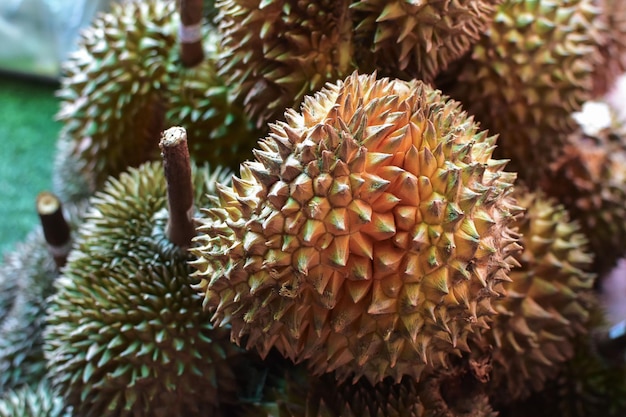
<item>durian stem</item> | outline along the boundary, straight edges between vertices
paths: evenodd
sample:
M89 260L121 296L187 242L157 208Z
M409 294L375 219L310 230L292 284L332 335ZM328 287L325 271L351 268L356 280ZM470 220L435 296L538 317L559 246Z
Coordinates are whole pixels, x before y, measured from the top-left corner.
M194 209L193 202L193 190L192 177L186 130L181 127L173 127L163 132L159 146L161 150L167 187L169 218L166 232L169 239L173 244L183 248L190 247L192 239L196 234L193 218Z
M70 228L63 214L62 204L58 197L52 193L45 191L38 194L36 201L36 207L42 227L44 236L48 246L48 250L54 261L58 269L62 268L66 263L71 247L71 233Z
M203 0L180 0L180 9L181 27L179 33L180 55L182 63L186 67L192 67L200 63L204 58L201 33L201 26L203 6Z

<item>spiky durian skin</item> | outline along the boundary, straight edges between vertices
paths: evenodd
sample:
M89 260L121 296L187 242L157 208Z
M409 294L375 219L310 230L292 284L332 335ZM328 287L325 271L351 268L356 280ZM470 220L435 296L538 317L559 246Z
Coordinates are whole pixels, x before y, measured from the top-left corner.
M50 303L45 348L51 378L75 413L82 416L116 416L215 415L219 402L228 400L234 389L234 377L231 363L239 351L228 339L228 329L214 328L209 322L209 315L202 311L201 303L190 286L188 252L169 243L164 231L167 220L167 200L163 167L159 161L144 164L108 181L103 190L90 200L92 207L79 231L75 247L61 276L56 283L57 291ZM211 205L211 191L217 178L224 179L224 170L209 175L208 169L197 169L194 173L196 204Z
M216 57L214 29L204 25L203 32L206 59L195 69L182 68L177 43L180 20L174 0L154 0L147 2L133 2L112 5L110 13L102 14L82 33L77 50L64 65L64 73L58 94L62 101L58 117L63 123L62 134L71 139L71 153L88 180L91 192L100 189L109 176L117 176L129 166L135 167L146 161L159 158L158 143L161 131L169 125L181 125L188 129L191 154L198 152L196 160L220 164L236 164L246 156L244 150L253 146L258 136L252 129L251 123L243 119L242 112L227 103L225 83L215 73ZM233 128L229 146L224 146L226 131Z
M92 191L100 188L109 175L117 175L129 166L136 166L149 158L157 156L159 134L164 128L162 120L165 109L163 93L167 82L167 58L176 45L176 28L172 16L175 12L175 2L166 1L130 2L124 5L113 5L110 13L100 15L81 35L77 49L64 64L61 85L58 95L62 100L58 118L63 124L62 133L74 140L73 152L83 164L82 171L93 176Z
M580 335L574 339L574 353L573 357L560 366L558 375L547 382L543 390L535 393L525 400L512 403L501 411L501 417L525 417L530 415L540 417L558 416L567 417L590 417L595 416L618 417L626 415L626 365L621 358L616 361L602 356L597 349L596 342L587 335ZM604 326L603 313L599 304L596 300L590 312L588 328L592 334L596 330Z
M565 135L576 128L569 114L579 110L583 102L591 98L594 65L598 62L602 23L598 17L599 9L593 5L593 0L505 0L497 9L493 22L462 64L453 84L446 92L463 103L468 112L476 117L483 127L499 134L497 157L511 158L510 168L534 188L543 173L543 169L552 159L556 150L563 146Z
M219 11L217 19L222 37L224 48L219 64L221 74L234 89L233 94L237 102L242 104L252 119L260 126L281 117L285 109L299 104L304 96L323 87L325 83L344 78L356 68L353 55L361 52L352 46L352 22L350 18L349 0L324 0L313 2L298 0L219 0L215 3Z
M602 57L594 72L594 82L593 89L595 97L600 97L610 91L619 76L626 72L626 2L619 0L595 0L601 10L601 17L606 25L606 33L603 39L600 50Z
M496 138L479 131L458 105L423 83L384 79L354 73L345 80L329 85L312 97L305 98L301 114L289 109L285 114L288 121L272 125L270 136L261 142L255 161L242 164L241 178L234 177L232 187L220 187L220 207L204 211L199 227L198 247L191 249L198 258L194 263L201 282L195 287L205 295L204 305L214 311L213 322L232 322L232 338L239 343L247 336L246 345L265 355L272 346L294 361L308 359L315 374L337 369L339 379L364 375L375 383L388 375L397 380L406 374L418 377L425 366L440 366L449 354L466 348L465 337L492 314L490 299L499 293L501 281L507 281L509 254L518 247L508 225L516 208L508 196L515 175L502 171L506 162L490 159Z
M465 54L487 28L495 11L495 6L503 0L489 0L433 1L411 2L403 0L386 1L382 0L361 0L353 2L351 6L356 24L354 35L359 44L370 46L374 55L377 69L384 75L407 76L430 82L441 70L446 68L449 63Z
M17 390L13 390L6 393L0 398L0 417L71 417L71 409L65 406L61 397L54 393L47 382L43 382L33 385L26 385Z
M169 85L170 92L166 119L177 125L186 127L190 152L194 160L236 168L242 160L252 158L252 149L266 130L255 129L241 109L229 101L230 88L217 73L217 61L221 48L221 40L214 29L209 29L205 35L204 44L205 59L193 68L172 68Z
M491 304L498 313L488 329L474 339L488 346L493 361L492 384L502 397L511 400L528 396L532 390L540 390L547 379L554 376L562 363L573 356L573 338L585 332L590 306L588 298L596 276L589 272L593 257L588 249L586 237L581 233L579 225L571 220L568 211L553 198L549 198L542 193L531 193L522 187L515 194L519 205L526 209L523 215L517 218L515 223L521 236L522 252L518 255L519 267L510 271L511 282L504 284L507 295Z
M546 193L557 198L580 224L582 232L589 238L589 246L595 257L593 269L601 275L609 271L626 252L626 157L626 150L624 146L626 135L626 128L615 125L601 130L592 135L578 131L568 136L568 142L558 157L551 165L545 180L541 184Z
M37 385L46 375L46 363L43 350L43 334L45 327L45 313L47 305L47 298L53 294L55 281L60 274L50 253L41 226L37 227L7 255L4 263L0 268L0 281L10 280L17 284L11 295L13 301L5 316L0 319L0 393L27 384ZM64 212L71 229L75 231L82 220L85 209L84 205L66 206Z
M273 371L274 375L269 376L263 389L263 395L252 404L246 405L238 415L242 417L381 417L389 416L406 417L424 417L424 411L419 399L417 383L410 378L404 378L399 384L388 378L372 386L366 379L360 379L354 383L348 381L338 384L332 374L326 374L319 377L312 376L304 366L284 366L280 373Z

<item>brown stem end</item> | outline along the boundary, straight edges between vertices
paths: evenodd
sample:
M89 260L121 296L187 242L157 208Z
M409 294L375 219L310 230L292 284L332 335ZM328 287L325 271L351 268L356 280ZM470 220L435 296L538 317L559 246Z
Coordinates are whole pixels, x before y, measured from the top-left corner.
M45 191L38 194L36 201L36 208L39 216L43 231L44 237L48 245L48 249L55 262L57 268L61 268L66 264L68 255L71 248L71 230L63 214L62 204L58 197L52 193Z
M193 220L194 209L193 202L193 187L191 169L186 130L181 127L173 127L163 132L159 146L161 150L167 187L169 218L166 232L169 239L172 243L180 247L186 248L191 245L191 241L196 234L195 226Z

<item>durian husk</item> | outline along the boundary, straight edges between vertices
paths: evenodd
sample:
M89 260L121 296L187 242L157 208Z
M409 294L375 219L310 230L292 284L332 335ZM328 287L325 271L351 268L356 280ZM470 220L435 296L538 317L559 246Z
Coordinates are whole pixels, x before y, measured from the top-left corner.
M348 0L324 0L313 2L286 0L218 0L216 4L219 13L216 19L221 34L223 49L219 65L219 74L225 78L227 85L234 85L233 96L235 101L244 107L247 113L258 127L282 117L285 108L292 108L301 102L304 96L322 88L325 83L344 78L357 68L356 62L365 65L358 57L360 50L353 45L351 20Z
M316 377L310 374L304 366L288 366L276 369L268 376L263 388L263 395L254 402L244 407L240 417L383 417L387 416L408 417L424 417L424 409L419 400L417 383L410 378L405 378L399 383L395 383L390 377L372 386L366 379L360 379L354 383L347 381L338 385L332 373Z
M352 3L350 7L354 11L355 35L358 44L371 49L373 53L377 70L384 75L402 76L420 79L430 83L440 71L447 68L448 64L464 55L488 27L495 12L495 6L503 0L471 0L451 1L453 0L412 2L400 0L387 1L381 0L359 0Z
M461 64L455 67L458 72L451 77L454 81L444 91L463 103L468 112L476 117L482 127L499 134L497 157L512 159L509 168L514 171L531 187L536 187L547 166L565 144L567 135L577 128L569 114L579 110L584 102L592 97L594 69L600 61L599 46L603 40L604 26L593 0L505 0L497 9L493 22Z
M61 134L73 140L73 153L82 165L81 170L90 177L92 192L100 188L109 175L117 175L129 166L136 166L148 159L159 157L156 151L160 133L164 127L165 100L164 93L167 84L168 62L167 58L176 46L175 2L166 0L112 5L110 13L99 15L86 30L81 33L76 50L63 65L63 75L58 93L61 103L57 119L63 123Z
M178 31L180 21L174 0L153 0L148 2L135 1L124 4L113 4L109 13L99 15L81 35L77 49L64 64L64 71L58 96L62 99L57 118L63 123L61 134L70 140L70 148L63 151L71 157L87 180L91 194L100 189L109 176L117 176L129 166L136 167L145 161L159 159L158 144L161 132L169 125L181 125L189 131L190 152L197 162L209 162L214 165L235 165L245 158L259 136L241 112L227 101L228 89L216 72L219 39L214 34L215 28L203 23L203 44L206 59L194 68L184 68L179 60Z
M71 409L65 406L61 397L54 392L46 381L32 385L26 385L16 390L11 390L0 397L0 417L72 417Z
M472 352L488 352L492 360L491 385L505 402L526 397L533 391L541 390L548 379L557 373L561 364L574 355L574 338L586 334L586 326L592 304L590 297L596 274L590 273L593 257L587 246L587 239L581 232L579 225L570 219L569 213L554 198L549 198L540 192L532 193L520 185L515 194L518 204L526 210L514 223L520 233L523 250L517 258L520 266L511 270L509 274L511 281L504 284L506 295L500 299L493 301L492 306L498 313L488 329L476 334L472 339L479 347L472 346Z
M618 77L626 72L626 2L619 0L595 0L601 11L600 18L605 22L606 32L600 50L602 59L600 61L594 72L594 79L593 89L595 97L602 97L614 87Z
M491 159L496 138L480 130L459 105L419 81L408 82L355 74L328 86L303 102L301 114L289 109L285 114L287 122L278 122L256 152L256 160L242 164L240 177L234 177L232 187L219 187L220 207L202 211L193 262L206 308L214 312L213 323L232 323L232 340L258 350L263 357L274 345L283 355L297 362L307 359L314 374L336 370L339 379L366 377L373 384L389 376L398 381L406 374L418 378L425 367L445 365L448 355L467 349L466 335L487 324L486 320L494 313L489 302L501 292L501 283L507 281L512 252L520 247L508 226L518 209L509 197L515 175L502 170L507 162Z
M0 268L0 282L13 281L16 287L10 294L13 301L5 316L0 319L0 393L28 384L37 385L46 375L46 363L43 351L43 334L45 327L45 314L48 297L54 293L54 283L59 276L59 272L44 236L41 226L37 227L7 255L4 263ZM86 206L82 205L66 205L64 212L71 229L75 231L81 222Z
M252 158L252 150L260 136L266 133L267 129L255 129L252 123L243 113L243 109L231 103L229 97L231 89L217 73L217 60L222 48L220 39L215 29L208 27L203 40L205 59L199 64L191 68L183 68L173 67L170 75L167 118L169 122L186 128L189 151L195 161L236 168L241 161Z
M45 336L45 349L51 380L79 416L115 416L218 415L220 404L232 401L236 387L233 366L242 351L228 340L229 329L213 327L191 287L189 252L170 243L165 232L167 221L167 194L162 162L151 162L129 170L117 178L111 178L91 200L91 208L78 232L76 243L61 277L56 282L57 293L51 298ZM196 205L212 206L215 181L226 181L228 171L194 167L193 175Z
M580 223L581 230L589 239L589 246L595 257L593 270L602 276L613 268L626 251L626 146L626 130L623 125L612 125L594 133L588 130L586 134L582 129L568 136L568 142L558 157L549 167L548 175L541 185L544 190L564 205L574 219Z
M560 416L565 417L590 417L594 416L613 417L618 417L626 415L626 365L623 360L610 359L600 354L592 339L595 331L605 327L603 314L597 304L590 312L591 317L588 323L589 334L577 336L573 341L574 351L573 357L559 367L559 373L547 382L543 390L535 393L525 400L515 402L506 407L501 409L500 417L525 417L529 416L544 417Z

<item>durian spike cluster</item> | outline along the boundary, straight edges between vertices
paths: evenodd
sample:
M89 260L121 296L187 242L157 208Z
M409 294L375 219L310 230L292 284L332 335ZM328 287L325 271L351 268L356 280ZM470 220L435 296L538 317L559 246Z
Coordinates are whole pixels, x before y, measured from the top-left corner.
M231 106L228 100L229 89L217 74L216 63L222 41L214 35L215 29L206 23L201 27L205 58L200 64L188 69L181 64L177 46L177 36L180 20L174 0L153 0L145 2L130 2L124 5L114 4L110 13L99 15L80 38L78 48L64 65L64 75L58 95L61 99L61 107L57 117L63 123L59 153L63 155L56 165L57 169L65 169L64 164L69 163L81 178L73 193L90 195L101 188L109 175L117 176L129 166L135 167L144 162L158 158L158 142L161 131L170 126L182 124L188 128L191 152L199 162L235 166L252 148L258 135L241 110Z
M375 382L389 376L399 381L404 374L419 378L422 368L445 366L448 355L467 350L467 335L486 325L492 313L491 300L503 294L502 283L508 281L512 255L519 247L509 226L518 209L509 195L516 175L503 171L506 161L491 159L495 138L480 130L459 106L421 82L395 81L355 74L305 99L301 113L286 111L286 121L271 126L271 132L255 153L256 160L242 164L241 177L233 177L233 186L219 189L220 206L206 211L200 226L199 246L193 250L205 306L214 311L213 323L231 323L235 342L245 337L247 347L256 347L263 356L273 346L294 361L309 359L315 373L336 370L340 378L365 376Z
M221 0L215 3L218 10L216 21L224 40L225 47L219 62L220 72L234 88L233 94L259 126L282 117L284 108L297 106L304 96L322 88L326 82L333 82L350 74L355 69L368 73L376 69L382 74L420 79L429 82L451 62L465 53L487 27L500 0L450 0L421 2L364 0L324 0L313 2L298 0Z
M170 227L174 212L166 190L165 175L180 177L186 167L169 164L154 162L144 164L108 181L103 189L90 200L90 209L78 232L76 243L50 302L47 321L45 349L52 381L65 400L79 415L102 416L217 415L221 403L233 402L236 389L234 366L242 352L228 340L228 328L213 328L190 286L189 256L185 248L173 243ZM195 184L196 205L212 206L215 182L229 174L223 169L187 168L190 180ZM172 141L173 145L185 145L181 137ZM169 144L169 136L163 136L163 147ZM183 159L189 164L188 153L183 152ZM185 184L175 183L183 189Z
M41 413L64 414L70 407L76 416L283 415L334 416L503 417L530 414L529 402L544 395L563 405L576 391L578 412L561 406L561 412L575 414L603 401L616 416L624 409L617 399L624 383L622 371L610 372L603 358L588 351L595 343L598 321L588 319L598 310L593 280L624 254L624 120L591 132L573 117L586 102L609 90L617 72L625 70L623 36L626 10L618 0L467 0L382 1L218 0L201 13L214 21L198 22L201 8L192 19L177 9L194 1L129 1L98 17L68 62L60 93L62 128L56 162L55 187L68 201L90 200L91 206L44 317L42 309L21 316L48 325L44 333L48 374L39 388L32 383L0 398L0 410L24 416L37 407ZM145 161L159 157L158 136L171 124L187 128L192 159L211 162L212 171ZM17 285L0 279L0 318L32 299L11 297ZM201 40L205 59L193 68L185 68L183 36ZM170 187L169 174L183 176L193 171L194 186ZM223 165L240 166L238 177L220 174ZM35 259L28 248L17 251L26 259ZM623 370L624 357L612 369Z

